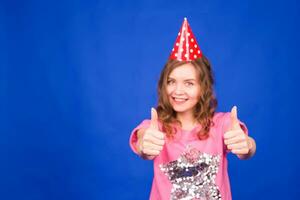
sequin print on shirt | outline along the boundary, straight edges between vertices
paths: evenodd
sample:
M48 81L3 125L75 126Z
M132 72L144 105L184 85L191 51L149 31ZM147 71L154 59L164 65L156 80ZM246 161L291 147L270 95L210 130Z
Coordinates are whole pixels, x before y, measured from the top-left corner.
M169 162L170 163L160 165L160 169L167 175L172 184L171 200L221 200L221 195L219 189L215 183L215 179L218 169L220 161L220 155L212 155L201 152L194 148L192 148L187 150L184 154L180 156L177 160Z

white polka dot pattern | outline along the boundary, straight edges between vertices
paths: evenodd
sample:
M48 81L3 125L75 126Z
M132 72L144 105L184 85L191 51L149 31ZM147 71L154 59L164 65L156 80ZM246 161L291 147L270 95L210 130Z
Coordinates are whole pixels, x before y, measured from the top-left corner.
M202 57L202 52L201 52L198 44L186 18L185 18L179 33L175 42L174 48L172 50L170 57L170 59L173 59L181 61L190 61Z

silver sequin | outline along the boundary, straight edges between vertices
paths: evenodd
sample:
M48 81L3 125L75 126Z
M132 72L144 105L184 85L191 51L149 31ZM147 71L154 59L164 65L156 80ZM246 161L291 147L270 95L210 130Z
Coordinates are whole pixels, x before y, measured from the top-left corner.
M221 200L221 195L219 189L215 183L215 179L220 161L220 155L212 155L201 152L194 148L188 148L187 151L176 160L168 163L160 165L160 169L167 175L172 184L171 200Z

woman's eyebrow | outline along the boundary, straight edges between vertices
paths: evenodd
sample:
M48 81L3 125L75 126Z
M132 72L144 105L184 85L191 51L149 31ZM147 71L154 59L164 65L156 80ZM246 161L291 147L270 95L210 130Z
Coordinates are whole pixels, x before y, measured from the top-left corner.
M192 78L187 78L189 79L184 79L184 81L196 81L196 79ZM168 77L168 79L174 79L174 80L176 79L172 77Z
M194 78L190 79L186 79L183 81L196 81L196 79L192 79Z

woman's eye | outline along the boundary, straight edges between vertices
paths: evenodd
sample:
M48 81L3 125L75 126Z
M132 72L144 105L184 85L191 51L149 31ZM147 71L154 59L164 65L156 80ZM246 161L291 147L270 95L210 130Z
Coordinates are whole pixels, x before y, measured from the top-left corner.
M195 84L191 82L186 82L186 86L193 86Z
M175 81L173 80L168 80L167 83L169 85L171 85L175 83Z

